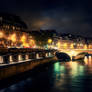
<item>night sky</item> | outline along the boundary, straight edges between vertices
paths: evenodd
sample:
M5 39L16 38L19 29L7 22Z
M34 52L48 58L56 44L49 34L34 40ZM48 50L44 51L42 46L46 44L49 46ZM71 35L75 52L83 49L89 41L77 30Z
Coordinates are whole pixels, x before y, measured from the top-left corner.
M27 23L29 30L34 29L55 29L58 31L56 32L69 33L78 34L86 36L88 36L92 37L92 1L90 0L0 0L0 11L3 12L13 13L17 15L21 16L22 19Z

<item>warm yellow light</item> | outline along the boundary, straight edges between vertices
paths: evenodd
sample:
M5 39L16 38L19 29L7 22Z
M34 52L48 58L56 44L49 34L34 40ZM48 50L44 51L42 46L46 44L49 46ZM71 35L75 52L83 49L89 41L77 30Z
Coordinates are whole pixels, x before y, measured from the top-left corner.
M64 43L64 48L67 48L67 43Z
M0 32L0 38L3 38L4 34L3 32Z
M57 44L58 48L60 48L61 47L61 43L59 41Z
M71 56L76 56L77 54L77 52L72 50L70 53Z
M88 48L91 48L91 45L88 45Z
M31 39L30 42L29 40L30 45L35 45L35 41Z
M92 49L92 45L89 45L88 48L91 49Z
M74 47L72 43L71 46L72 49Z
M88 64L88 57L86 56L85 55L84 60L85 64Z
M12 40L12 42L16 42L16 34L15 33L10 36L10 40Z
M21 42L25 42L26 40L26 36L24 34L21 38Z
M24 42L23 45L25 47L29 47L29 44Z
M48 39L48 43L51 44L52 43L52 39Z
M84 49L87 49L87 45L84 45Z
M80 46L80 44L77 44L77 46Z

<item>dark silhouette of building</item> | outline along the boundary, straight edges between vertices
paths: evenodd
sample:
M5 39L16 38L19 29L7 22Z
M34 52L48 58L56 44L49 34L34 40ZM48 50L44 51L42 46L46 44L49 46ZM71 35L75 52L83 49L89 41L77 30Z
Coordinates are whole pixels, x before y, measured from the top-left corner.
M13 14L4 13L0 13L0 29L3 30L22 30L20 31L25 30L27 29L27 25L22 21L20 17Z

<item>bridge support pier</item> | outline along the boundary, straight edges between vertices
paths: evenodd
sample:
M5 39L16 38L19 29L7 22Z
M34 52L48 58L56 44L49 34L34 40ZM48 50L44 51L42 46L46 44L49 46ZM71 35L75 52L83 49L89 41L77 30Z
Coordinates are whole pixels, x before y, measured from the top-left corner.
M9 55L5 55L4 57L3 55L3 63L7 64L10 63L9 59Z

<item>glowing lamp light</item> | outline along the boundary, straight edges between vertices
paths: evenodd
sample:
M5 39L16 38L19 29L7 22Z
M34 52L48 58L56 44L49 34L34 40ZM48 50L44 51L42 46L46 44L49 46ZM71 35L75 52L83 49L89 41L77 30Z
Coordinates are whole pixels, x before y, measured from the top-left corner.
M61 44L59 41L57 44L58 48L60 48Z
M31 39L30 42L31 45L35 45L35 41Z
M21 42L25 42L26 40L26 36L24 34L21 38Z
M4 37L4 33L2 32L0 32L0 38L3 38Z
M64 48L67 48L67 43L64 43Z
M71 48L73 48L73 44L71 44Z
M72 56L76 56L77 54L77 52L73 51L71 51L70 54Z
M15 33L9 37L11 38L9 39L13 42L16 42L16 34Z
M84 45L84 49L87 49L87 45Z
M29 47L29 44L27 43L23 43L24 48L25 47Z
M52 39L48 39L48 43L51 44L52 43Z

